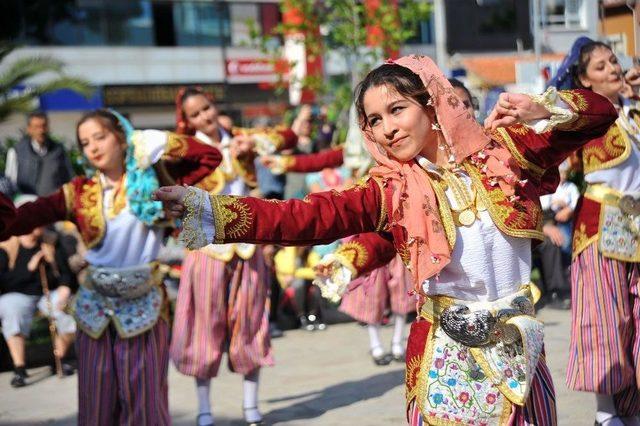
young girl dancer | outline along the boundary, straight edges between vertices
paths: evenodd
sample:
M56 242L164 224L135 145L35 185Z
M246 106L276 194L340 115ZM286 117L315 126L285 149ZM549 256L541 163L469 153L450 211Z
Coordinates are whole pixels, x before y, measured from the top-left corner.
M17 209L15 222L0 238L28 233L34 228L63 220L70 220L75 223L88 249L86 256L87 273L73 304L78 328L77 339L79 400L78 423L82 425L170 425L167 381L169 345L169 325L167 299L156 259L168 221L165 219L161 204L150 199L161 178L163 183L195 184L211 173L220 162L220 154L216 149L200 143L193 138L154 130L135 131L127 120L113 111L98 110L85 114L77 124L78 143L94 174L75 178L53 194L22 205Z
M273 365L269 333L269 290L266 267L260 246L246 244L211 244L201 249L189 252L183 263L171 343L171 358L180 373L195 377L198 402L197 424L202 425L213 425L214 419L209 399L211 379L217 376L223 353L227 350L229 357L229 366L232 371L243 375L243 415L247 424L261 424L262 417L258 409L259 372L261 367ZM198 88L188 87L179 91L176 100L177 130L182 133L192 134L201 141L220 150L223 158L221 165L214 173L202 181L199 186L212 193L238 196L247 195L256 184L253 164L254 154L240 151L229 133L219 125L217 109L209 96ZM262 132L261 137L269 137L289 144L293 136L289 130L281 129Z
M589 91L547 92L541 96L502 94L495 109L484 124L495 131L484 133L434 63L426 57L410 56L383 65L369 73L356 91L356 103L369 151L379 164L370 171L368 179L345 191L311 194L304 200L277 202L246 197L211 196L195 188L167 187L155 193L175 216L184 213L184 236L190 247L199 247L211 242L277 242L287 244L315 244L362 232L383 232L393 239L394 246L411 272L419 305L419 318L412 326L407 347L407 413L410 424L525 424L548 425L556 423L554 391L542 350L542 324L535 319L530 288L531 238L541 239L539 194L553 189L557 182L556 166L568 155L591 138L601 135L615 119L615 111L607 100ZM370 262L365 251L359 262L360 267Z
M588 89L607 98L618 110L618 118L603 136L592 140L584 146L580 153L587 188L577 207L574 222L572 278L572 328L567 383L571 389L596 393L597 404L596 424L616 426L625 425L640 425L640 301L639 296L640 222L640 127L635 103L621 96L625 82L633 88L636 95L640 82L639 69L633 69L623 75L621 66L612 50L605 44L582 38L576 42L554 82L556 84Z

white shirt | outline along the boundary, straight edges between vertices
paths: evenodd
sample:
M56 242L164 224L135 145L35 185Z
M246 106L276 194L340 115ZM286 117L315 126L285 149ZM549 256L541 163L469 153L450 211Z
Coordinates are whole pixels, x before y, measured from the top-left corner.
M560 206L567 206L571 208L571 210L575 210L580 196L580 193L577 186L573 183L566 180L560 183L555 193L542 196L540 198L541 205L543 210L552 210L554 213L564 208Z
M427 295L444 295L467 301L492 301L512 294L520 289L521 285L530 282L531 262L531 239L512 237L500 232L487 211L481 211L476 221L469 227L457 227L455 244L449 264L443 268L438 278L433 277L423 283L423 289ZM458 207L451 189L447 189L446 194L453 208ZM471 180L465 173L457 174L467 186L471 187Z
M162 244L163 229L157 227L147 226L131 212L128 205L120 211L118 215L111 219L106 218L114 188L106 184L106 179L101 175L103 206L103 215L105 219L105 233L103 239L98 246L88 250L85 256L87 262L93 266L120 267L134 266L155 261Z

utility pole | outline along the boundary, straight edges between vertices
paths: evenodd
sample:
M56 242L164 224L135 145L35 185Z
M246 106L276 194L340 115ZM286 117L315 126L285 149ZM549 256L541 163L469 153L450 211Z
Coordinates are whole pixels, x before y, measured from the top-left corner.
M436 50L436 62L439 68L446 74L446 70L448 69L448 64L447 39L447 37L445 7L445 0L433 0L433 6L434 31Z

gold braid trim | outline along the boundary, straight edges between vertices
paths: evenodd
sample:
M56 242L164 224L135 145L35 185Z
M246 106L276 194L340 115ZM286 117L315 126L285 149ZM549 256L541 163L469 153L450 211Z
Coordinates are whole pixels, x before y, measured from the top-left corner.
M590 237L587 236L586 229L586 225L582 222L579 227L575 230L573 240L572 259L574 259L583 251L592 244L598 241L599 233L597 233Z
M387 202L385 190L382 178L376 177L368 177L365 179L360 179L357 185L364 189L367 186L368 180L372 180L378 185L380 193L381 198L379 216L375 232L379 232L384 230L386 225L388 221Z
M521 168L528 170L538 177L540 177L544 174L545 170L541 167L531 162L524 157L517 148L513 140L508 132L505 128L501 127L497 129L497 132L500 137L500 141L504 142L505 145Z
M65 200L66 218L71 219L74 211L74 207L76 203L75 192L75 186L70 182L62 186L63 195Z
M440 219L443 226L450 249L453 250L457 237L457 230L451 209L451 206L445 191L441 183L432 179L427 172L427 176L430 181L438 202L438 208L440 215Z

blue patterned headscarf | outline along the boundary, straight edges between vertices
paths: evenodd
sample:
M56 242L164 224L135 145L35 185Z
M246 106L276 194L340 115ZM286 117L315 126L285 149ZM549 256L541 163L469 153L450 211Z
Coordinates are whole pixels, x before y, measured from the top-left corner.
M127 143L127 150L125 164L127 178L126 191L127 198L130 210L140 220L147 225L152 225L158 220L163 218L162 202L152 200L152 195L155 190L159 188L159 182L155 172L152 166L142 169L137 163L135 159L135 148L133 142L133 138L134 128L128 120L115 110L111 109L109 111L117 118L125 134Z
M572 69L578 62L581 49L586 45L594 41L588 37L582 36L575 41L568 55L563 60L554 77L547 83L547 87L554 86L559 90L567 90L576 88L572 75Z

